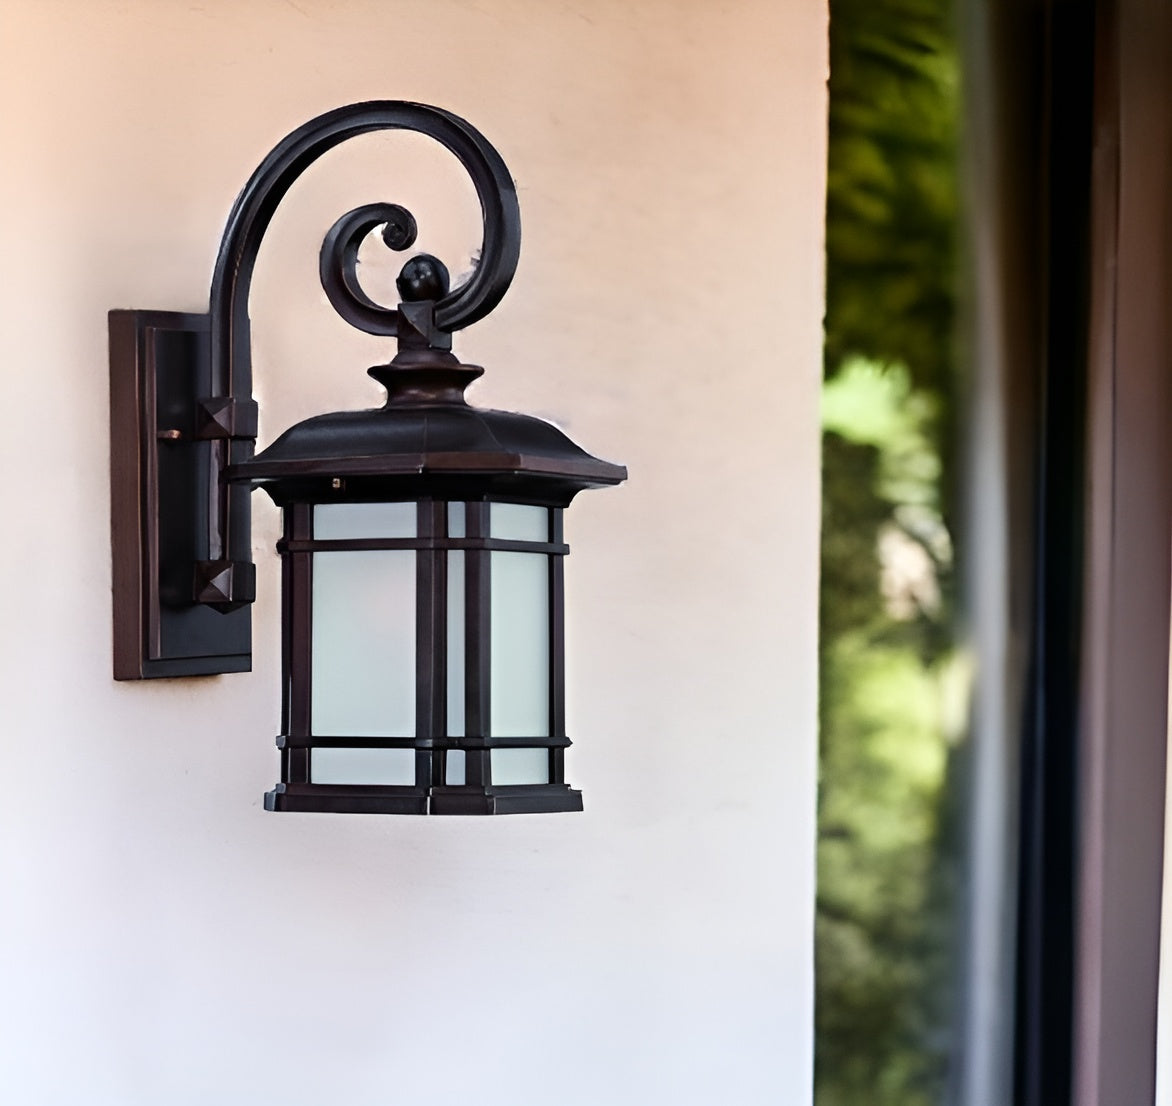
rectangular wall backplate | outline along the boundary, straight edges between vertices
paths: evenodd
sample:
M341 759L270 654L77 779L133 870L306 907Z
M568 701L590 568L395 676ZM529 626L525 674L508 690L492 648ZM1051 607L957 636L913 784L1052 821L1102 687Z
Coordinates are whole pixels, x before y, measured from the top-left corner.
M251 612L248 604L227 614L192 601L195 561L206 556L212 442L195 438L197 402L211 395L208 315L116 309L109 314L111 393L111 486L113 573L114 677L121 680L248 671L251 667ZM232 510L247 526L248 490L232 489Z

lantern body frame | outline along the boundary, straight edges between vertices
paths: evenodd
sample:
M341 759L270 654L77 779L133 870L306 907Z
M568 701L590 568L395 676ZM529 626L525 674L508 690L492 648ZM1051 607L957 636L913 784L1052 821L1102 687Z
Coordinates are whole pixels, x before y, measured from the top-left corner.
M228 469L228 480L263 488L284 511L285 531L278 548L283 560L283 715L281 783L266 795L266 809L384 813L493 814L582 810L581 795L565 783L564 572L563 510L580 490L622 482L626 469L590 456L553 425L527 415L471 407L463 390L483 372L442 350L411 350L368 372L388 390L383 408L316 416L290 428L260 454ZM397 617L414 616L414 733L326 734L315 724L314 571L316 557L378 551L415 551L413 608ZM525 732L501 732L494 711L494 639L508 613L493 608L494 566L514 554L543 557L547 565L538 606L544 613L532 664L543 668L543 722ZM314 749L414 749L414 776L410 783L325 782L314 779ZM413 504L414 525L377 536L353 528L343 536L324 536L314 529L317 511L341 505ZM461 554L463 616L460 641L462 733L448 725L450 685L449 574L452 554ZM505 783L494 767L509 750L545 749L544 779ZM541 521L539 530L508 532L497 525L498 516L519 507ZM464 782L448 778L453 754L463 754Z
M528 504L546 515L546 541L518 540L492 536L493 501L424 499L403 501L415 507L415 536L320 538L314 534L314 513L327 503L285 502L285 533L278 547L283 563L283 731L277 742L281 752L281 782L265 797L268 810L424 814L493 814L582 810L581 794L565 784L563 751L571 743L565 733L563 557L569 552L562 538L562 509L541 504ZM415 564L414 733L346 735L321 733L314 714L314 560L342 552L413 552ZM493 726L492 557L505 552L543 557L546 563L547 696L545 733L523 734L496 733ZM409 784L315 782L315 749L404 750L414 754L414 780ZM492 779L496 750L539 749L547 751L546 779L529 783L498 783ZM451 632L447 609L454 587L460 588L464 615L459 635ZM453 687L452 657L453 638L461 652L462 686ZM463 705L460 725L451 725L448 707L454 690ZM463 759L463 782L453 782L455 758ZM449 572L453 553L461 555L462 573ZM464 515L462 527L450 526L454 510Z

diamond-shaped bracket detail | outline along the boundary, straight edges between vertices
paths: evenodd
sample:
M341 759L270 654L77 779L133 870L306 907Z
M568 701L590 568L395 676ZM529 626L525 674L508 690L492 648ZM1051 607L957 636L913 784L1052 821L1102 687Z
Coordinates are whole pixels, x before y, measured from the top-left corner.
M197 561L194 569L193 592L197 601L223 613L228 613L254 601L256 593L256 578L255 565L250 562L217 560L213 561Z
M197 402L195 436L199 440L229 439L234 440L255 440L258 428L258 406L254 399L243 400L230 397L202 398Z

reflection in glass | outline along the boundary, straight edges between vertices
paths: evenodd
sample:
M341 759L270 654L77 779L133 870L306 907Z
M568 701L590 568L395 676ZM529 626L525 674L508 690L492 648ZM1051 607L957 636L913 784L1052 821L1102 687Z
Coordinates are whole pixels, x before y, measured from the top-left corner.
M944 1106L957 1065L957 828L963 804L969 662L957 627L955 551L960 418L957 408L957 256L961 229L957 172L959 73L951 0L876 5L872 0L831 0L830 116L828 162L820 626L820 732L818 886L816 923L815 1100L816 1106ZM993 1096L978 1106L996 1106L1009 1099Z

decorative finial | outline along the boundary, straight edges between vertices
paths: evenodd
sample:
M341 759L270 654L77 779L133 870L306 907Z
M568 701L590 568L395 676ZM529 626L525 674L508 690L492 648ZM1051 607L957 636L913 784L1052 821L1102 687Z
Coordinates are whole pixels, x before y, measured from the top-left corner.
M450 278L448 269L439 259L429 254L419 254L408 260L404 265L396 281L396 286L402 299L406 303L440 300L449 290Z

